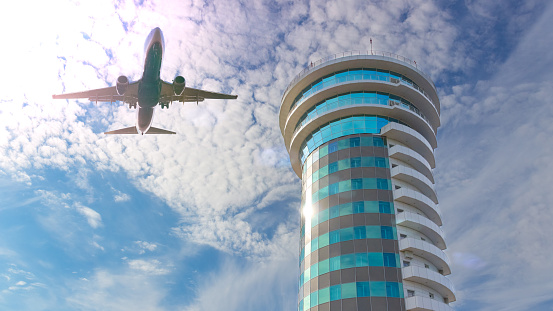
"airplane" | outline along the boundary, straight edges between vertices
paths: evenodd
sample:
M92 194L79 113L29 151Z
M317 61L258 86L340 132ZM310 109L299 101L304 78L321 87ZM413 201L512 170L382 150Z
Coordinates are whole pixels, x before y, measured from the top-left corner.
M174 101L183 102L199 102L205 99L236 99L238 95L232 95L212 92L186 87L184 76L177 76L171 84L160 79L160 71L165 49L164 37L160 28L156 27L150 33L145 42L144 59L144 69L142 77L137 81L130 83L128 78L122 75L117 78L115 86L80 92L57 95L52 95L53 99L75 99L86 98L94 102L110 102L121 101L128 104L130 108L137 108L137 122L135 126L103 133L106 134L177 134L173 132L151 126L155 109L158 104L163 108L169 108L169 104Z

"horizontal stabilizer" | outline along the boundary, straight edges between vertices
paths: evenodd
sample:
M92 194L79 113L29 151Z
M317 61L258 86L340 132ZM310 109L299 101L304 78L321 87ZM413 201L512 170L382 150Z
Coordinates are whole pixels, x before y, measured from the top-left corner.
M150 127L148 131L144 134L177 134L174 132L158 128L152 127Z
M116 130L108 132L103 133L105 134L138 134L138 132L136 128L136 126L132 126L134 127L130 127Z

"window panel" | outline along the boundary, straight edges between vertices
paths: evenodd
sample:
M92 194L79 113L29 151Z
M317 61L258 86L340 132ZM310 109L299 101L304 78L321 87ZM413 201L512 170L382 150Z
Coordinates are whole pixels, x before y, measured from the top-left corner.
M319 304L323 304L329 302L330 300L330 288L328 287L326 288L324 288L318 291L318 298Z
M353 240L354 235L353 228L354 227L350 227L348 228L344 228L339 230L340 234L340 241L346 241Z
M367 253L356 253L355 256L355 263L356 267L364 267L369 266L368 255Z
M374 281L369 283L371 295L373 297L386 297L386 282L382 282Z
M318 269L319 275L322 275L327 273L330 272L330 263L329 259L327 259L318 263Z
M343 269L351 268L355 267L355 256L352 252L352 254L348 254L340 256L340 268Z
M354 233L355 239L365 239L367 238L366 231L366 227L362 226L360 227L354 227Z
M383 261L383 257L382 253L368 253L368 262L369 266L382 266L384 265Z
M340 206L340 216L343 216L353 214L352 205L351 203L346 203L341 205Z
M329 265L330 271L333 271L340 270L340 256L336 256L338 257L333 257L329 259Z
M319 248L322 248L329 245L329 233L326 233L318 237L319 239Z
M341 298L341 285L335 285L330 287L330 299L331 301L340 300Z
M394 253L383 253L383 265L387 267L396 267L396 254Z
M353 298L357 297L356 283L347 283L345 284L341 284L341 293L342 299Z
M369 282L358 282L356 283L357 289L357 297L370 297L370 291Z

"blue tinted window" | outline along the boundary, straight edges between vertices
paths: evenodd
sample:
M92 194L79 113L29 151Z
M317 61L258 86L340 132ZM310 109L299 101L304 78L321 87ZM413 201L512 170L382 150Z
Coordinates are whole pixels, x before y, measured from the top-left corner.
M330 286L330 300L333 301L341 299L341 285Z
M338 229L337 231L333 231L329 232L329 243L332 244L340 242L340 233Z
M368 257L367 253L356 253L355 256L355 261L356 267L364 267L369 266Z
M390 202L381 202L383 201L379 202L379 212L382 213L386 213L391 214L391 206Z
M343 241L348 241L353 239L354 237L353 227L348 227L350 228L344 228L340 230L339 229L340 235L340 240Z
M337 144L336 142L329 144L328 147L328 153L332 153L338 151Z
M340 206L334 206L330 208L330 218L335 218L340 216Z
M362 179L352 179L351 182L351 188L352 190L356 190L363 189L363 183Z
M377 179L377 187L378 189L382 189L386 190L389 189L388 184L389 184L389 180L385 179L379 179L381 178Z
M352 137L354 138L350 138L350 147L359 147L360 145L360 138L358 137Z
M370 282L358 282L356 283L357 287L357 297L368 297L370 296L369 283Z
M341 291L342 299L353 298L357 296L356 287L356 283L348 283L344 284L341 284Z
M349 215L353 213L352 206L352 204L350 203L346 203L341 205L340 206L340 216L342 216Z
M339 191L339 183L337 183L329 185L329 195L333 195L338 193Z
M329 261L330 271L333 271L340 270L340 256L336 256L338 257L333 257L329 259Z
M396 257L395 253L384 253L383 256L384 266L389 267L395 267L396 265Z
M400 297L399 292L399 288L398 283L392 282L386 282L386 293L387 297Z
M358 227L354 227L354 233L355 239L365 239L366 237L366 227L362 226Z
M375 166L378 167L386 167L386 163L385 158L378 157L376 158L375 159Z
M324 288L318 291L318 298L319 304L321 304L326 303L330 301L330 288Z
M356 158L351 158L350 160L350 164L351 168L361 167L359 166L361 166L361 157L354 157Z
M318 293L316 292L314 292L310 294L310 306L312 307L316 307L314 306L318 305Z
M386 226L382 226L381 229L382 238L385 239L393 239L393 232L391 227Z
M364 213L364 202L362 201L360 202L354 202L353 205L353 212L357 214L358 213Z
M355 254L351 253L353 254L349 254L340 256L340 269L344 269L351 268L355 267Z
M328 165L329 170L329 174L332 173L334 173L338 171L338 162L333 162Z

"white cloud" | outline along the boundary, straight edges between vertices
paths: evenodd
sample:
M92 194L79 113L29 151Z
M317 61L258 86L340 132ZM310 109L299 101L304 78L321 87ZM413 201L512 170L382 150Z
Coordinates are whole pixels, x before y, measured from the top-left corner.
M114 201L117 202L126 202L130 200L130 195L123 193L122 193L114 196Z
M203 277L196 290L196 297L193 303L185 307L185 311L222 310L234 311L241 310L292 310L298 307L295 298L297 294L295 286L289 286L297 281L297 270L289 268L297 263L295 256L289 256L285 258L270 259L263 262L254 261L248 262L245 267L230 261L225 263L221 268Z
M82 310L146 310L165 310L162 306L163 300L167 293L163 289L157 282L151 280L149 276L130 270L116 273L106 270L98 270L85 280L79 280L69 283L68 286L72 289L69 295L66 299L67 304L72 308Z
M4 86L0 109L0 172L19 182L32 184L46 167L59 169L93 196L95 192L86 174L92 171L119 171L141 190L150 192L169 204L182 220L173 230L187 241L258 260L287 254L284 242L297 246L297 213L300 191L298 179L290 169L277 121L281 95L290 80L309 62L345 50L369 50L372 37L375 49L396 52L415 60L437 80L451 72L476 66L476 55L459 41L483 37L467 32L435 1L292 1L270 5L257 1L172 2L155 0L136 8L134 1L81 3L60 0L54 3L37 3L29 18L42 26L37 27L7 10L0 12L0 27L22 31L6 33L21 49L2 51L4 59L26 59L7 64L0 82ZM475 286L483 295L468 292L466 282L474 282L474 269L489 270L498 281L482 284L498 286L509 269L518 270L514 260L504 259L505 265L492 264L498 258L518 258L533 269L538 261L509 254L510 248L523 250L542 260L547 256L538 246L552 242L539 231L550 219L545 202L552 202L547 187L551 169L548 161L551 129L547 118L552 113L544 103L550 97L550 77L543 73L542 62L550 62L550 53L526 58L530 51L519 49L493 81L458 85L443 97L443 124L438 155L442 205L455 266L453 277L462 296L483 300L487 288ZM150 28L161 26L168 44L162 77L170 81L179 71L191 86L239 94L237 101L207 101L199 105L173 106L156 114L155 125L179 132L169 137L116 137L99 134L103 130L134 125L135 114L124 106L93 105L85 101L51 101L50 94L105 86L122 73L136 80L141 75L142 44ZM81 288L70 301L80 309L113 309L128 309L124 302L142 309L158 309L163 293L144 284L133 292L131 282L146 281L146 274L167 275L170 269L157 260L126 260L133 273L121 275L99 270L90 279L92 292ZM68 193L40 190L36 193L47 204L79 212L94 230L102 226L102 215ZM203 284L194 307L213 306L222 301L210 298L233 281L237 269L247 276L243 288L254 289L265 266L257 262L252 270L235 268L217 285ZM468 10L490 22L501 5L468 0ZM42 224L62 236L73 228L53 210ZM520 6L526 17L507 19L514 35L518 25L527 25L537 4L529 0ZM532 41L519 46L548 52L550 45L540 46L549 33L530 33ZM231 306L238 309L247 292L231 287L226 294L235 294ZM525 80L540 72L542 83L519 84L524 67L529 69ZM139 252L154 251L158 244L136 241ZM131 195L114 190L114 202L128 202ZM46 5L65 9L45 15L33 12L47 11ZM24 6L15 3L14 11L29 14ZM536 276L533 280L547 290L547 282ZM95 239L85 245L104 249ZM513 232L497 230L508 222ZM118 285L125 286L121 297L116 297ZM518 179L526 181L520 189L513 186ZM273 270L268 277L281 280ZM279 261L277 271L287 265ZM500 294L488 296L500 301ZM508 236L510 243L501 243Z
M157 247L158 246L157 244L144 241L137 241L133 242L140 248L139 254L143 254L147 251L146 250L150 251L154 251Z
M162 264L160 261L155 259L149 260L135 259L137 260L128 260L127 263L131 269L143 272L147 274L154 275L164 275L169 273L170 269Z
M87 219L87 221L92 228L97 228L102 225L102 221L101 216L99 213L92 209L88 207L82 205L76 202L75 206L76 210L81 214Z
M458 290L458 307L462 309L497 310L530 310L538 308L548 301L553 287L550 274L544 272L543 264L550 256L550 250L545 246L553 243L552 235L547 231L553 219L549 206L553 199L549 186L553 181L553 168L550 158L553 153L553 127L550 121L553 117L553 74L544 68L552 68L553 58L546 52L553 44L549 31L549 21L553 15L553 6L550 5L505 63L498 70L491 80L454 88L444 105L447 124L441 137L438 161L439 172L437 180L441 195L441 204L444 211L444 230L448 232L449 247L453 252L452 278Z

